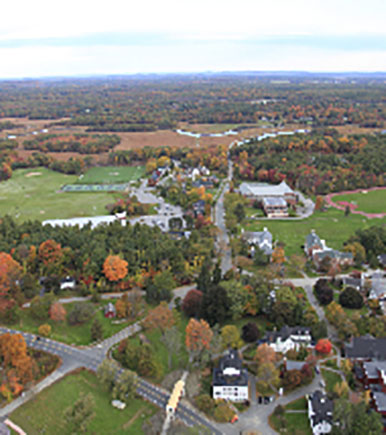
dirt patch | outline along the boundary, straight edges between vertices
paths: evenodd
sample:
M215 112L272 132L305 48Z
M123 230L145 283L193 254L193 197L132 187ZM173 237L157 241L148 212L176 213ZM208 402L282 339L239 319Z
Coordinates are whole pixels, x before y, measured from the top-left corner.
M329 126L332 128L336 129L339 133L343 135L362 134L369 134L374 132L378 132L382 130L381 128L369 128L361 127L357 125L344 125L342 126Z
M26 174L25 173L25 177L28 177L39 176L43 174L40 172L30 172Z

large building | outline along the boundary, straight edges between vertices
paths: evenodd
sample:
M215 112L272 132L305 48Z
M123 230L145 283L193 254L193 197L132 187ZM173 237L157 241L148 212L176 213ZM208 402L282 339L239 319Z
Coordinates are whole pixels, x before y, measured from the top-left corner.
M252 257L256 247L263 251L266 255L270 256L272 253L272 246L273 238L271 234L265 226L263 231L255 232L243 232L242 239L251 247L251 251Z
M238 355L237 350L230 350L227 354L220 359L219 367L213 369L213 382L212 387L214 399L220 399L229 400L235 402L243 402L249 400L249 395L248 372L246 369L242 368L242 362Z
M332 429L333 419L333 402L329 399L325 393L323 393L319 390L318 390L308 396L308 415L313 435L319 435L326 434L330 433Z
M295 327L284 326L280 331L271 331L267 332L263 340L265 342L276 352L285 353L293 349L298 350L302 347L310 347L312 343L312 339L311 332L310 328L297 326Z

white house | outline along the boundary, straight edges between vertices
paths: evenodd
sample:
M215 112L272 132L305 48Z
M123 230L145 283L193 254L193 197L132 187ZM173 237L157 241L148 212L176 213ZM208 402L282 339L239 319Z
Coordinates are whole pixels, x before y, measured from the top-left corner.
M60 290L70 289L74 289L76 285L76 280L73 278L69 276L66 276L66 278L62 279L60 283Z
M326 434L330 433L332 429L333 417L333 402L329 399L325 393L323 393L319 390L318 390L308 396L308 416L313 434L316 435Z
M263 231L257 232L244 232L242 237L245 241L249 245L253 248L255 246L262 250L266 255L272 255L272 244L273 238L271 234L265 226ZM251 249L252 254L255 249Z
M285 326L279 331L275 331L267 332L264 338L264 342L265 342L276 352L285 353L293 349L298 350L302 347L310 347L312 340L311 332L310 328L304 327L291 327Z
M238 355L237 350L229 350L227 354L221 358L218 368L214 368L213 373L212 393L214 399L222 399L237 402L243 402L249 400L248 374L247 370L242 368L242 362Z

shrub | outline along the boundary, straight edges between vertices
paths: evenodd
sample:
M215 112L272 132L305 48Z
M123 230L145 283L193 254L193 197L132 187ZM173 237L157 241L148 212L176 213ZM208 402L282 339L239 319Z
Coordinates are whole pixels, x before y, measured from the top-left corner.
M230 422L235 413L234 412L226 402L219 402L214 411L214 417L216 421L225 423L226 422Z
M51 334L51 330L52 330L51 326L47 324L41 324L43 325L39 326L38 331L39 335L44 336L42 337L47 337Z
M195 402L198 409L208 414L210 414L214 411L215 404L214 400L207 394L203 394L201 395L200 395L195 398Z
M328 280L324 279L319 279L316 283L314 287L315 295L321 305L327 305L332 302L333 298L333 290L330 286Z

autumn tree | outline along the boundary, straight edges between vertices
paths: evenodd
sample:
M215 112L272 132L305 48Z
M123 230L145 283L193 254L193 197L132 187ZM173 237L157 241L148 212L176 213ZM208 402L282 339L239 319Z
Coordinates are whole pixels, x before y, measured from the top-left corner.
M38 331L39 335L46 337L50 336L52 328L51 327L49 324L41 324L43 325L39 326Z
M165 331L173 326L175 322L175 319L172 310L168 307L167 303L163 301L158 306L151 310L150 310L148 314L143 321L143 325L145 329L159 329L164 336Z
M234 325L225 325L221 330L221 336L223 347L225 349L230 347L233 348L239 348L241 347L243 342L242 341L240 335L239 329Z
M9 308L12 303L9 292L16 283L20 277L22 269L19 263L12 258L9 254L2 252L0 254L0 310L3 311Z
M123 294L121 298L117 300L115 306L118 318L128 318L131 316L132 312L132 305L128 298L127 294Z
M302 381L302 374L300 370L289 370L284 372L282 383L283 383L283 387L287 390L292 390L296 388L301 385Z
M209 325L206 321L202 319L198 320L191 318L186 328L186 335L185 342L187 350L190 354L190 361L192 361L199 358L201 354L205 349L209 350L211 341L213 336L213 333Z
M63 322L66 318L67 313L63 305L59 302L56 302L51 305L49 312L49 315L52 320L56 322Z
M51 265L59 262L62 257L62 249L60 244L51 239L41 243L39 247L38 254L39 260L45 265Z
M109 255L105 260L103 266L103 271L106 277L111 281L117 281L123 279L127 274L127 269L128 263L116 255Z
M318 211L323 209L324 205L324 200L322 196L318 195L316 198L315 205L315 211Z
M255 353L254 360L259 364L261 364L266 362L270 362L272 363L276 361L276 354L274 350L266 343L263 343L258 346Z
M201 291L195 289L191 289L186 295L182 303L182 309L187 316L189 317L193 317L199 314L203 295Z
M332 349L332 345L330 341L327 339L320 339L317 343L315 347L315 349L318 353L325 354L327 354L326 355L330 353Z
M256 386L260 393L263 393L270 390L276 391L280 383L279 371L272 362L264 362L259 365L257 370L256 377L257 381Z
M276 264L281 265L285 262L285 255L284 250L282 246L277 246L272 253L271 258L272 263Z
M29 381L33 378L33 372L34 366L32 358L28 355L26 342L21 334L15 334L5 333L0 336L0 352L3 362L2 364L5 369L14 368L18 376L22 383L25 383Z

